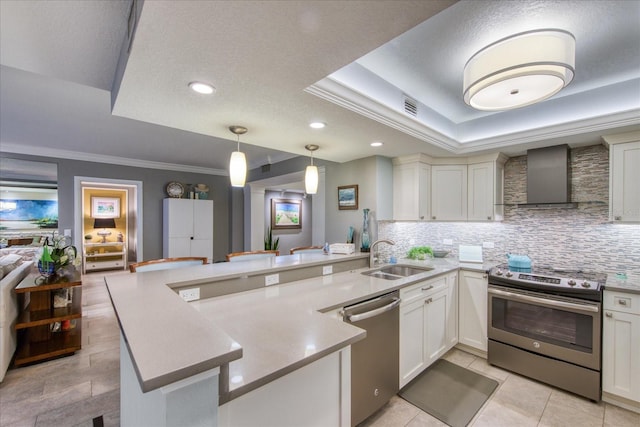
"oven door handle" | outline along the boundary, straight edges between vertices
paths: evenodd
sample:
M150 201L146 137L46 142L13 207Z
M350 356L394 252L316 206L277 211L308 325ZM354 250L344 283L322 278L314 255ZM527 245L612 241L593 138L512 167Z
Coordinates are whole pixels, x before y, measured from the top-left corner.
M490 288L488 290L489 294L497 295L521 301L544 304L555 307L565 308L585 311L597 313L599 312L598 306L592 305L572 303L568 302L535 297L512 292L503 291L498 289Z

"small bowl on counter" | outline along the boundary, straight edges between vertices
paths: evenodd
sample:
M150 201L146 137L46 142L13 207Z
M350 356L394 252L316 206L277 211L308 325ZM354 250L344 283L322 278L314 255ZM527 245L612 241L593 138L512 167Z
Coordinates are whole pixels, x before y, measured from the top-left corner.
M436 258L443 258L447 256L450 252L449 250L433 250L433 256Z

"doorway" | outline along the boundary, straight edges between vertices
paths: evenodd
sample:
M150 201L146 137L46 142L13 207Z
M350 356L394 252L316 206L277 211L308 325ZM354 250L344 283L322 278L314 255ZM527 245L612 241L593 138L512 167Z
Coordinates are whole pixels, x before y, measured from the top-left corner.
M293 188L294 193L298 188L304 188L304 171L302 171L256 181L249 182L244 190L244 204L245 208L244 229L244 250L263 250L265 233L268 222L265 218L265 192L270 189L278 188L280 190ZM323 244L325 240L325 167L319 166L319 181L317 194L310 196L312 200L311 207L312 211L311 220L311 243L316 244Z
M142 261L143 257L143 243L142 232L143 228L142 197L142 182L138 181L75 176L74 181L74 244L79 248L84 248L85 242L94 242L111 241L119 243L125 243L126 251L125 259L130 263ZM101 227L106 217L111 223L108 228ZM104 209L113 209L112 214L103 215ZM96 222L97 218L103 220Z

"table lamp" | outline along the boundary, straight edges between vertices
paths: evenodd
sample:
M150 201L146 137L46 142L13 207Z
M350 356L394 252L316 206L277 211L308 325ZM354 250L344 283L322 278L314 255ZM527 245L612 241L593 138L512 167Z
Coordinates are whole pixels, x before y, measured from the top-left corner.
M106 237L112 234L111 232L106 229L116 229L115 219L111 218L94 218L94 229L103 229L96 233L103 238L102 243L106 243Z

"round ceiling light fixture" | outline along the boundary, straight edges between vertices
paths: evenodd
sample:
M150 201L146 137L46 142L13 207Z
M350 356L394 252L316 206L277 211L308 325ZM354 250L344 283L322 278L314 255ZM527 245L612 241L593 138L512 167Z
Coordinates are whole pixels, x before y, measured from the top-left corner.
M321 129L327 126L326 125L324 122L312 122L308 125L312 128L315 129Z
M465 103L476 109L487 111L500 111L523 107L545 100L557 93L571 82L575 73L575 37L567 31L555 29L546 29L520 33L500 40L477 52L466 64L464 70L463 94Z
M194 91L201 94L212 94L215 92L215 88L211 85L206 83L195 81L189 83L189 87Z

